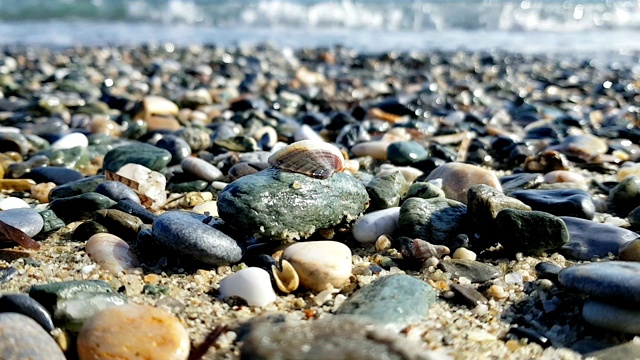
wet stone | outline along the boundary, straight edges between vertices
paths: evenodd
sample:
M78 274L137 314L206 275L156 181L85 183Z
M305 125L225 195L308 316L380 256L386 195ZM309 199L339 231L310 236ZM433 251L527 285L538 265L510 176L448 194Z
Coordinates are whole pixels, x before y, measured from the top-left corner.
M163 170L171 161L171 155L169 151L144 143L137 143L117 147L107 153L104 159L103 165L103 169L108 171L117 172L123 166L130 163L138 164L155 171Z
M409 141L403 141L390 144L387 149L387 159L395 165L401 166L410 165L426 159L429 157L429 153L425 147L417 142Z
M65 360L66 358L62 351L54 340L47 331L42 328L37 322L24 315L16 313L2 313L0 316L0 353L4 360L40 359L47 360Z
M44 329L48 332L52 331L54 327L53 321L48 311L37 301L25 294L5 294L0 297L0 313L18 313L27 316L37 322Z
M74 181L79 180L84 178L83 174L76 170L62 167L40 167L32 170L28 173L22 176L25 178L31 179L38 183L52 182L58 185L65 184Z
M592 221L577 218L567 217L560 217L566 225L570 235L570 239L561 249L562 254L571 258L579 260L590 260L595 257L605 258L609 253L618 254L620 247L624 244L640 237L640 235L632 231L608 224L603 224Z
M640 205L640 177L636 176L628 176L609 191L609 207L617 214L622 217L626 217L632 210Z
M50 203L49 208L56 213L57 216L67 223L75 221L88 219L94 211L110 208L116 204L116 202L105 196L94 192L88 192L83 194L54 200Z
M104 181L97 186L95 190L96 193L104 195L117 202L124 199L128 199L139 204L140 202L140 198L133 189L123 183L116 181Z
M500 270L494 266L477 261L460 259L452 259L448 260L443 260L439 262L439 266L444 271L452 274L455 278L464 277L476 283L482 283L497 277L501 274Z
M591 197L588 192L578 189L556 189L554 190L522 190L514 192L510 195L521 201L529 206L534 210L546 212L558 216L568 216L582 218L592 220L595 214L595 205Z
M50 201L61 198L71 197L73 196L80 195L87 192L94 192L99 185L101 183L105 181L105 177L102 175L95 175L97 176L92 176L82 179L70 182L63 185L60 185L51 190L49 197Z
M521 252L525 255L536 255L542 252L550 250L558 249L569 241L570 235L566 225L560 218L544 212L536 211L526 211L510 209L504 209L497 214L496 221L496 228L499 230L497 238L507 252L514 253Z
M409 186L401 172L397 171L386 175L378 176L373 179L365 186L371 200L369 208L371 210L380 210L398 206L403 196L406 192Z
M122 238L129 243L134 243L138 233L143 223L138 217L116 209L103 209L94 212L90 215L92 219L105 227L109 233L113 234Z
M171 155L171 160L168 165L172 165L179 164L184 159L190 156L192 152L192 150L188 143L182 138L174 135L164 135L155 145L156 147L167 150Z
M519 173L501 177L500 180L502 187L503 192L508 195L514 192L514 191L532 189L537 188L540 184L544 183L544 178L542 174L536 173Z
M409 198L402 205L400 209L399 220L399 230L401 234L410 238L419 238L433 244L442 245L446 245L450 243L455 239L457 235L465 232L467 223L467 209L465 205L459 202L453 200L442 198L433 198L429 199L415 198Z
M554 282L557 282L559 273L563 268L555 264L548 262L539 262L535 267L536 273L539 279L548 279Z
M559 274L559 282L567 288L581 292L603 301L619 306L633 307L637 307L640 303L640 264L635 262L611 261L606 262L600 262L577 265L563 269Z
M595 326L609 330L625 333L640 335L640 311L635 307L628 307L624 304L614 303L614 305L594 300L588 300L583 304L582 315L585 321Z
M493 236L498 229L496 227L496 218L499 212L505 209L516 209L526 211L532 210L530 207L517 199L505 195L501 192L494 188L484 184L471 186L468 191L468 198L467 202L469 218L471 219L472 229L478 233L489 236Z
M0 221L1 221L23 232L27 235L31 237L35 236L43 230L44 224L44 219L35 209L10 209L8 210L0 211Z

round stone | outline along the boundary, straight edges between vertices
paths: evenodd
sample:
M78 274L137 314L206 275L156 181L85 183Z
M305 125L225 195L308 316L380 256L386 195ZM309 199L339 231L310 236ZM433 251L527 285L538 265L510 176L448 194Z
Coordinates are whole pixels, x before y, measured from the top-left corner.
M351 250L345 244L333 241L313 241L294 244L285 249L282 258L290 262L299 275L301 284L315 292L319 292L332 286L339 289L348 282L351 274L352 265L351 256Z
M599 299L605 300L613 304L618 304L621 306L636 306L640 304L640 263L633 262L611 261L599 262L578 265L564 269L559 274L559 282L567 288L580 291Z
M36 210L30 209L10 209L8 210L0 211L0 221L20 230L29 236L32 237L40 233L44 226L44 220L40 214Z
M422 144L412 141L401 141L399 142L395 142L390 144L387 149L387 159L392 163L399 166L410 165L426 159L429 157L429 153Z
M79 360L98 359L130 359L134 353L136 358L149 359L183 360L188 358L190 347L189 337L187 331L177 318L165 311L151 306L129 304L108 308L96 314L86 321L79 333L77 343Z
M275 301L276 295L271 284L269 273L261 268L255 267L250 267L242 269L235 273L229 275L220 281L220 287L219 291L223 298L227 298L235 296L239 297L245 300L249 306L265 306Z
M187 157L182 160L181 165L182 169L186 172L196 176L198 178L208 182L220 180L224 177L223 173L214 165L202 159L193 157Z
M65 360L66 358L61 350L48 332L41 327L38 323L29 317L18 313L2 313L0 316L0 354L2 354L2 359L7 360L39 359L54 360Z

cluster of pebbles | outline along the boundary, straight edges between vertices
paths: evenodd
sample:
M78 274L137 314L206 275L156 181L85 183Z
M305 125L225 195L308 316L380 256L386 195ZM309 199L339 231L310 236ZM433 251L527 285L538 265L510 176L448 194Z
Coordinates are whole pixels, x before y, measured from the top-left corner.
M640 192L640 72L630 64L612 63L605 67L550 56L458 52L361 54L345 48L290 50L263 46L244 48L160 46L51 49L6 48L0 56L0 349L3 359L311 359L326 358L359 359L581 358L624 359L640 356L640 266Z

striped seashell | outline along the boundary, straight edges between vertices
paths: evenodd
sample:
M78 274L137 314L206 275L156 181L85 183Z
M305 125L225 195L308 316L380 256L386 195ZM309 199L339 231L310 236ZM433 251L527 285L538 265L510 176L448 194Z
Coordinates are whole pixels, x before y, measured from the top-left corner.
M281 149L270 156L268 162L271 166L287 171L299 173L312 177L323 179L329 178L335 172L340 172L344 170L345 164L345 160L343 155L337 147L325 142L314 140L303 140L291 144Z

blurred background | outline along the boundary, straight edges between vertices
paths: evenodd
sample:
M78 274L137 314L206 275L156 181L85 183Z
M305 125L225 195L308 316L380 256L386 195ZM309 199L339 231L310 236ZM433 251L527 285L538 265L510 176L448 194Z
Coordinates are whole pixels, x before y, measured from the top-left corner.
M195 44L239 45L269 42L279 46L308 47L343 45L366 51L454 49L477 50L499 49L531 53L560 53L570 55L630 54L640 50L640 0L582 0L578 1L532 0L523 1L507 0L201 0L0 0L0 44L60 46L85 45L133 45L147 43L171 43L177 46Z

